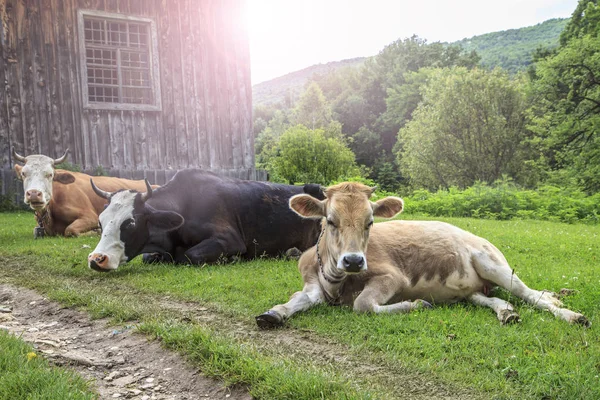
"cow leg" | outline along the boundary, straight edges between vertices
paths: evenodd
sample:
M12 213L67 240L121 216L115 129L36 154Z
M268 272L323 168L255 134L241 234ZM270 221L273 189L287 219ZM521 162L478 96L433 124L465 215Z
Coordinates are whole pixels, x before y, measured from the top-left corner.
M506 324L518 322L520 321L520 317L514 310L513 306L508 302L498 298L492 297L488 297L481 293L477 292L469 296L468 300L475 304L480 306L484 306L492 308L496 313L499 320L502 324Z
M425 307L430 308L432 304L420 299L413 301L405 301L387 305L386 304L393 296L401 291L401 286L397 284L398 279L391 276L381 276L373 278L366 284L364 289L354 301L354 311L359 312L390 313L407 313L411 311Z
M316 283L306 283L302 291L294 293L288 302L284 304L276 305L268 311L256 317L257 326L262 329L270 329L282 326L289 317L298 312L304 311L324 301L324 296L317 278Z
M90 236L96 235L98 232L94 230L98 228L98 220L93 218L79 218L72 223L66 227L64 235L67 236L79 236L83 234Z
M183 258L177 257L177 262L189 262L193 264L200 264L216 262L222 257L228 257L246 253L247 250L245 244L236 235L230 234L229 235L215 236L205 240L185 251Z
M499 251L491 257L487 252L480 252L473 255L473 265L478 275L483 279L491 282L511 292L511 293L537 308L550 311L553 315L570 323L577 323L589 327L591 324L586 317L581 314L562 307L561 301L551 292L534 290L525 285L515 274Z

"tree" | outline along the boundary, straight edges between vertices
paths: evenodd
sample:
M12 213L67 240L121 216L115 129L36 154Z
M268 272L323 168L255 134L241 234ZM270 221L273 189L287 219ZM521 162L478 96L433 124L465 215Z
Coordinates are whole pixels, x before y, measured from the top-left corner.
M423 91L423 101L413 113L413 118L399 133L400 144L397 148L397 158L404 176L409 176L412 186L436 189L441 186L447 188L451 186L467 187L478 181L493 182L505 174L515 176L516 158L524 132L526 101L524 85L520 80L511 80L506 73L498 69L491 72L479 69L469 70L463 67L435 69Z
M561 36L561 45L556 52L537 62L533 76L532 90L535 102L531 110L531 121L530 129L539 137L540 151L552 171L561 171L567 179L576 178L583 189L589 192L600 192L600 7L596 1L580 1L570 22Z
M307 88L300 98L294 112L294 120L296 124L301 124L312 129L322 128L328 125L332 120L332 111L321 89L318 84L313 82Z
M333 137L326 137L325 132L320 129L312 130L302 125L297 125L287 130L280 138L277 155L272 158L270 165L270 172L291 184L296 183L317 183L326 185L336 180L358 175L359 171L356 165L354 154L340 139Z

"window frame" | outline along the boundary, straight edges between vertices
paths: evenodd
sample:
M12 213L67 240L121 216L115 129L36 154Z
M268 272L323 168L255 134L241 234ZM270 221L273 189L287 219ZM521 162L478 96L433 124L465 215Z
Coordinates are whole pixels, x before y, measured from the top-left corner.
M78 16L78 31L77 38L79 42L80 57L80 70L83 104L84 109L103 110L112 110L119 111L123 110L140 111L162 111L160 83L160 75L158 51L158 38L155 21L153 19L134 16L118 13L79 9L77 12ZM89 86L87 68L87 63L84 22L84 18L89 16L112 20L143 23L149 25L149 61L151 64L149 69L151 85L153 91L154 103L150 104L122 103L102 102L91 102L89 99Z

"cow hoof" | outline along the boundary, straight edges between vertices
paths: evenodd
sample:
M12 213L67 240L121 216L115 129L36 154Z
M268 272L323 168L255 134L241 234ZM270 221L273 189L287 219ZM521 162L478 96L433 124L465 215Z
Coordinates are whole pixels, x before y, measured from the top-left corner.
M302 251L295 247L292 247L285 252L285 255L286 259L299 259L302 254Z
M45 235L45 231L43 227L35 227L34 230L34 239L43 238Z
M559 292L558 295L554 294L555 296L555 297L559 298L559 299L563 297L572 295L578 293L578 291L573 289L562 288Z
M261 329L272 329L277 328L283 326L284 322L282 317L277 313L271 310L270 310L256 317L257 326Z
M582 326L586 328L590 328L592 324L591 323L585 316L581 315L580 316L576 318L573 322Z
M427 301L420 299L419 299L414 302L414 303L418 309L422 308L429 309L433 308L432 304Z
M503 325L505 325L517 323L521 321L519 314L511 310L503 310L500 315L500 320Z
M147 264L151 264L158 263L162 262L164 259L163 255L160 253L144 253L142 257L143 263Z

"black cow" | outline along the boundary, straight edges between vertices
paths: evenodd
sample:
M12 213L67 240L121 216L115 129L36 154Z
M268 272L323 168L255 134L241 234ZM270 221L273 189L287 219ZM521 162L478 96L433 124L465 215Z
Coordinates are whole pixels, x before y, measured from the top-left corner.
M214 262L222 257L239 256L250 258L263 255L276 256L293 247L303 251L314 245L320 232L320 221L303 219L290 209L288 203L290 197L300 193L306 193L323 200L324 195L319 185L294 186L221 177L206 171L190 169L180 171L165 185L154 190L148 185L146 194L131 190L123 190L111 193L100 190L91 182L94 192L110 201L99 217L102 230L101 240L88 258L89 267L98 271L113 270L142 253L155 253L151 260L198 264Z

